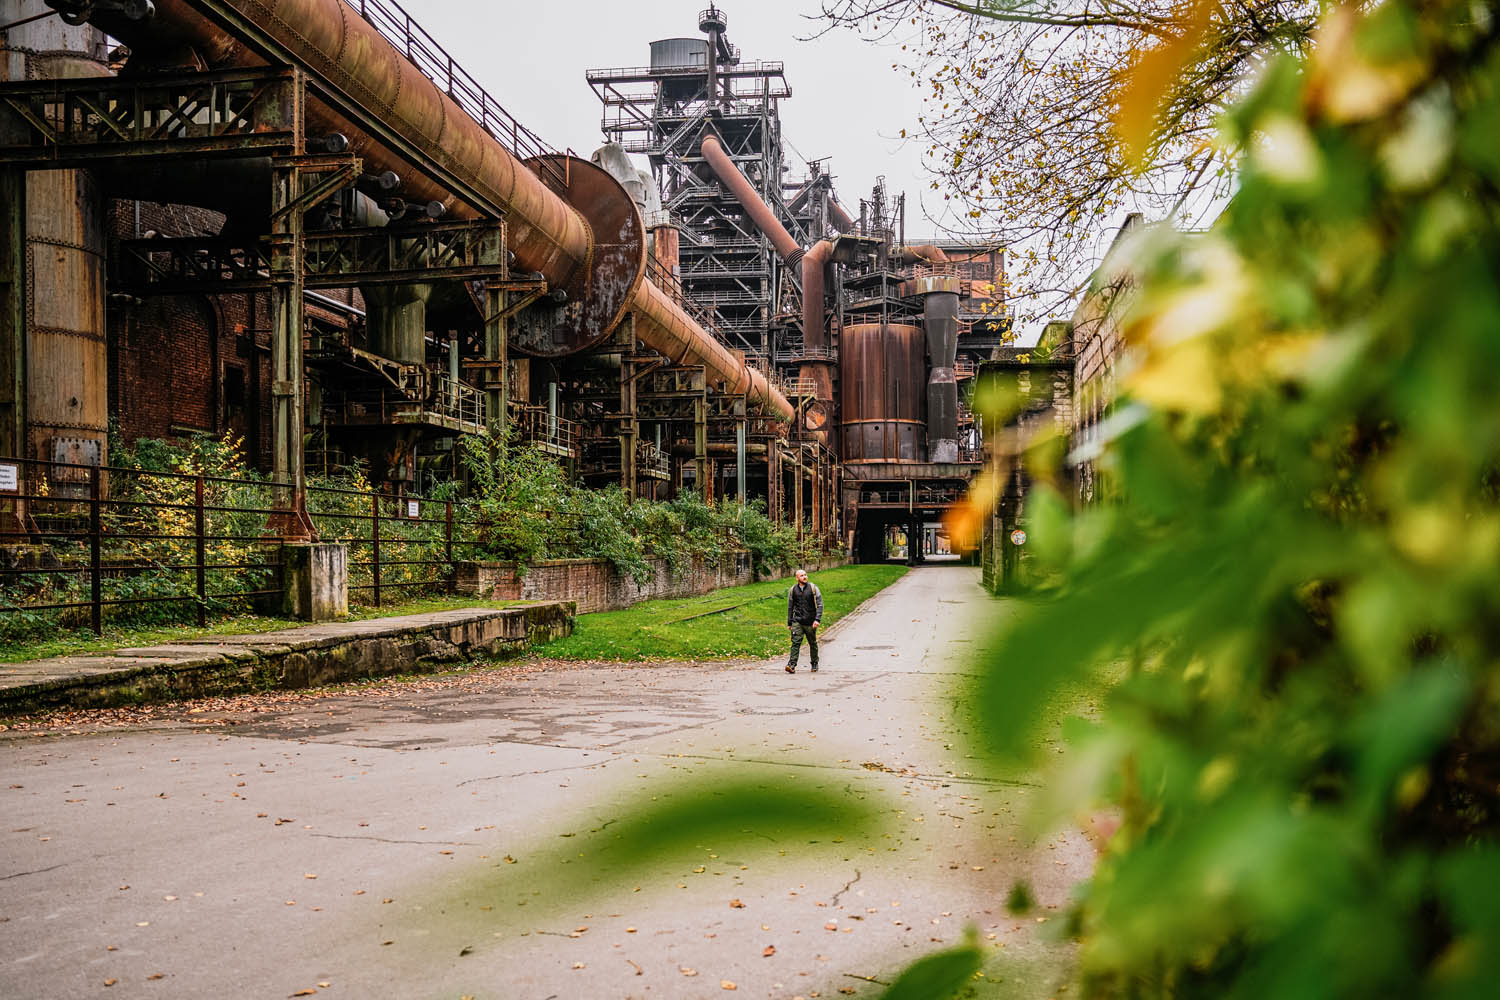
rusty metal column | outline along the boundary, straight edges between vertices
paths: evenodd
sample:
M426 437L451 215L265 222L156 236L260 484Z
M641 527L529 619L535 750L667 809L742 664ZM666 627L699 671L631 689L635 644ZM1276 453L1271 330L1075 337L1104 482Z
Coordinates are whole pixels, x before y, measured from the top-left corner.
M797 448L797 460L795 466L794 495L794 515L793 522L796 532L796 537L800 541L803 535L804 487L803 481L806 473L805 457L801 444Z
M712 491L709 477L710 463L707 453L707 397L705 392L693 400L694 416L694 453L695 469L700 495L705 503L712 501Z
M621 432L619 436L621 456L621 485L631 500L636 499L638 478L637 461L637 451L639 439L639 427L636 392L636 376L635 363L627 359L634 357L637 349L634 328L634 313L629 313L623 322L621 335L624 353L621 358L620 377Z
M737 498L742 507L746 504L747 458L747 430L745 417L741 415L736 423L736 480Z
M271 379L273 450L273 479L276 483L273 524L285 538L310 538L314 533L305 505L305 479L303 441L303 329L304 319L303 216L298 201L302 179L296 163L278 163L272 169L272 232L270 238L270 279L269 302L271 337Z
M508 350L510 318L504 316L508 297L500 282L485 282L485 354L486 400L487 406L486 421L488 433L492 442L505 446L508 442L509 427L508 412L509 367Z
M780 446L778 438L773 434L767 444L766 462L767 474L767 515L773 524L780 524L781 483L778 459Z
M30 457L25 455L25 293L26 269L25 238L26 188L24 171L4 168L0 173L0 457Z

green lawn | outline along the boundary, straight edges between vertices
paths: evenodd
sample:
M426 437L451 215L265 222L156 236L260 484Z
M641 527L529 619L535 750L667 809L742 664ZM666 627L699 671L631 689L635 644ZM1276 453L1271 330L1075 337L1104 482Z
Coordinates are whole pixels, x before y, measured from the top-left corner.
M785 579L723 589L699 597L645 602L627 609L578 616L573 635L548 644L538 652L547 658L573 660L715 660L768 657L785 651L788 639L785 598L793 580ZM811 577L824 595L824 626L831 624L873 595L906 573L906 566L858 565L818 572Z
M207 637L270 632L308 624L293 620L250 614L241 614L214 620L203 628L188 624L161 624L130 626L106 626L103 636L95 636L90 629L59 630L43 638L0 641L0 663L27 661L62 655L76 655L106 652L116 649L156 645ZM439 597L388 603L379 609L362 606L352 611L347 620L352 621L475 607L502 608L514 602Z

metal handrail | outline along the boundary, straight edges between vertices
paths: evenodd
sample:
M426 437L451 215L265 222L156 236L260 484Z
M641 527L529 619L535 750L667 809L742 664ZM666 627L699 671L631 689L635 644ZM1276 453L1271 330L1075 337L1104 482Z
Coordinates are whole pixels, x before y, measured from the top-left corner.
M651 75L658 75L671 72L701 74L706 72L706 66L666 67L637 66L590 69L586 71L586 79L590 82ZM727 72L749 76L780 75L784 73L784 61L757 61L743 61Z
M520 123L439 45L396 0L343 0L390 42L425 76L446 93L484 130L522 160L552 155L557 153L534 132ZM565 168L555 162L545 160L536 165L537 172L551 174L558 183L567 184Z

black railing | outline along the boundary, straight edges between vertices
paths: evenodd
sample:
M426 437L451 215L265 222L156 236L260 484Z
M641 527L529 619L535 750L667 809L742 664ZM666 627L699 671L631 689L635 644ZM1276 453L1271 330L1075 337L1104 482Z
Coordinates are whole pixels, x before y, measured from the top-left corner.
M280 593L281 540L266 535L265 524L274 513L274 484L256 480L7 458L0 459L0 631L42 624L81 625L84 618L97 635L106 618L142 617L152 608L157 618L192 618L201 626L211 614L247 609L258 599Z
M556 153L532 131L520 123L466 71L394 0L344 0L438 87L446 93L484 130L523 161ZM554 161L544 160L535 167L541 174L550 174L558 184L567 184L566 169Z

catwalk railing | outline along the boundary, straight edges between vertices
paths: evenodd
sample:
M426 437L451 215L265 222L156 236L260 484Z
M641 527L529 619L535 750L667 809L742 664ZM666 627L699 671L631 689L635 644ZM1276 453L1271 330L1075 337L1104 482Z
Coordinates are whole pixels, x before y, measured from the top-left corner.
M523 161L555 152L533 132L521 124L466 71L394 0L344 0L436 85L446 93L476 122L495 139ZM567 184L564 168L551 161L541 161L537 168L540 173L550 173L557 182Z

